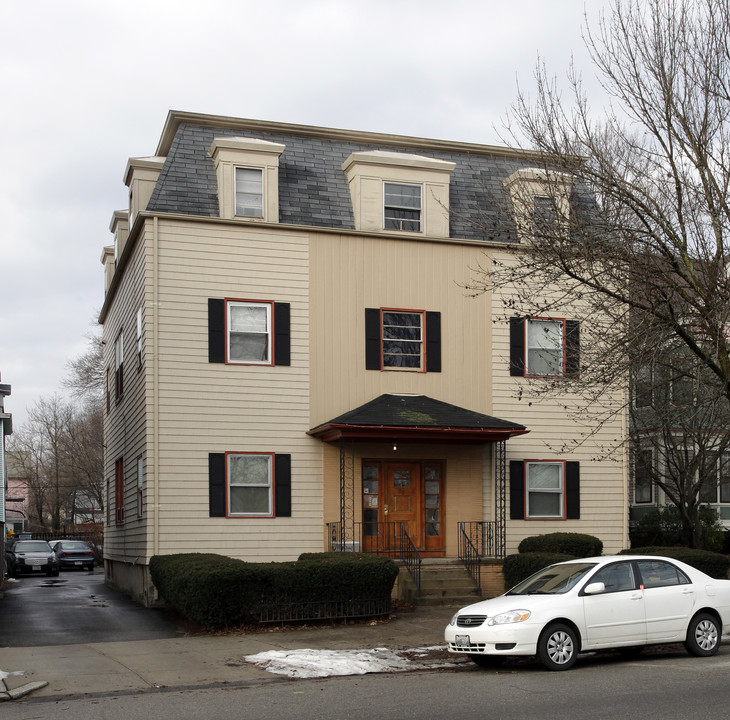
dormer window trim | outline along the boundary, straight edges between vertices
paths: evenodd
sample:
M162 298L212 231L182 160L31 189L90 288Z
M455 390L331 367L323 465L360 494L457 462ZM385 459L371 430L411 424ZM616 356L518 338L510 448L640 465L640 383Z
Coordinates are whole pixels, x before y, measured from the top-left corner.
M214 137L208 153L214 163L218 185L218 193L220 217L225 219L249 222L260 222L279 223L279 204L278 181L279 158L286 145L256 138L242 137ZM261 173L261 215L240 214L238 204L237 177L239 169L257 171Z
M503 183L509 193L518 239L522 243L534 240L536 236L536 225L539 225L538 210L549 206L550 211L556 215L559 223L558 231L567 235L570 215L570 196L573 180L571 174L542 168L529 167L516 170Z

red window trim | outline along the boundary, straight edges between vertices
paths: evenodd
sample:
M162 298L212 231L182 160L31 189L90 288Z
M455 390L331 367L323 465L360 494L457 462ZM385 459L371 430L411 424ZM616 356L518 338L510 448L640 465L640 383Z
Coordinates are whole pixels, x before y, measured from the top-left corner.
M381 371L385 372L396 371L400 371L416 373L426 373L427 363L426 312L426 310L420 309L411 309L392 307L380 307L380 323L379 327L380 331L380 351ZM420 368L410 368L385 366L383 355L383 312L396 312L417 314L421 314L421 335L422 357Z
M523 459L523 466L524 488L524 496L523 519L526 521L534 521L539 522L567 520L567 501L566 478L566 460L544 459ZM563 464L563 475L562 480L563 484L562 491L562 516L546 517L531 517L528 512L529 478L527 467L528 463L538 463Z
M232 298L226 297L224 301L225 344L225 364L239 366L254 366L265 367L274 366L275 348L274 319L275 314L274 309L275 302L272 300L250 299L244 298ZM229 303L248 303L265 304L270 306L269 314L270 318L269 337L270 335L270 353L269 362L260 362L258 363L233 361L229 359Z
M225 451L225 490L226 518L239 519L267 519L276 518L276 502L275 485L276 471L275 467L276 459L276 453L264 451ZM229 476L229 455L263 455L271 457L271 479L270 502L271 511L270 514L231 514L229 504L230 493Z

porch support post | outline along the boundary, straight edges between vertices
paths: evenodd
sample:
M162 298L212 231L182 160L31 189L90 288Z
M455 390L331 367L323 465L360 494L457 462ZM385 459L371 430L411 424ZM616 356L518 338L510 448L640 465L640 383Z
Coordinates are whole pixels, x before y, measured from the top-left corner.
M503 440L494 443L495 457L495 478L494 482L495 494L495 557L504 559L506 547L506 490L507 486L506 477L506 442Z
M341 551L347 550L347 541L354 541L355 517L355 464L354 441L348 447L344 438L340 438L339 444L340 458L340 533Z

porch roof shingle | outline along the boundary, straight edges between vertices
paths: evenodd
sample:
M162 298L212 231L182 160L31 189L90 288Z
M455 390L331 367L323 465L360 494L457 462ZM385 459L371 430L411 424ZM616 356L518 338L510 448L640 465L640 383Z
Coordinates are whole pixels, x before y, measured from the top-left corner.
M383 394L371 401L311 429L307 433L328 442L341 439L378 440L398 440L483 443L507 439L530 431L523 425L470 410L422 395Z

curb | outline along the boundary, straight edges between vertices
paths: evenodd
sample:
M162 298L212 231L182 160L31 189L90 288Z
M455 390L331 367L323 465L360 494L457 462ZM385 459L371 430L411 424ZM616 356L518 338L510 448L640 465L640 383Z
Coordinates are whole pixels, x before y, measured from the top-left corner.
M3 689L0 693L0 702L18 699L34 691L47 686L49 682L43 681L38 681L29 683L13 690L7 690L4 682L0 679L0 684Z

